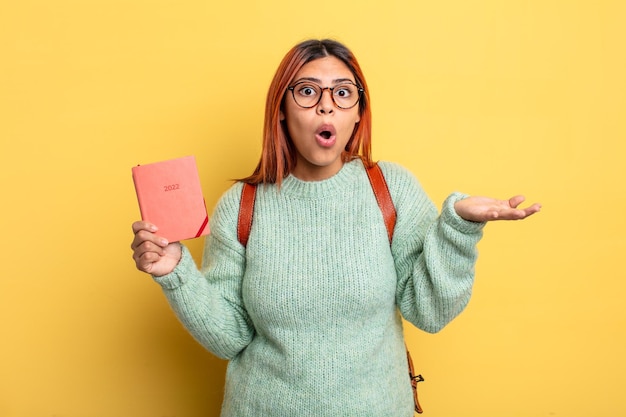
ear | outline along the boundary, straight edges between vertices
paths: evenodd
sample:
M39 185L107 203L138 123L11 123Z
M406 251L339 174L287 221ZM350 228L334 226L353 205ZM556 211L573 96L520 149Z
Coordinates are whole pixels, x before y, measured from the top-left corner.
M285 120L285 116L283 111L281 110L280 109L279 117L279 121L281 121L281 122Z

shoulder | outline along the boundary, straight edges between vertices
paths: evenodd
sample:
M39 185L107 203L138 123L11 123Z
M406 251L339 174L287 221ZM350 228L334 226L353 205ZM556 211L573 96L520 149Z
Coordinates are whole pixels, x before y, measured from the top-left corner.
M232 185L221 195L216 204L210 217L210 224L211 236L228 240L236 239L236 232L241 195L243 183L237 182Z
M422 216L431 217L437 212L436 208L424 190L421 184L414 174L405 167L397 163L385 161L379 161L378 164L382 171L391 194L394 205L399 215L405 215L409 214L409 218L413 216L408 213L415 213L415 216Z
M408 169L401 165L395 162L387 161L378 161L377 163L381 168L386 177L388 176L411 177L415 177Z
M220 197L215 207L213 216L222 215L228 213L234 212L238 212L240 202L243 183L239 182L236 182L227 189Z
M422 191L421 185L415 175L405 167L395 162L383 161L379 161L378 164L380 167L392 195L395 193Z

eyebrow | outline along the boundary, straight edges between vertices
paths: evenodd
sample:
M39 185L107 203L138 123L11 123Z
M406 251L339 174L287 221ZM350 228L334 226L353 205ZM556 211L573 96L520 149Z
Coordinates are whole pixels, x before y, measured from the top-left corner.
M304 77L297 80L292 84L295 84L304 81L308 81L318 83L316 84L321 84L322 82L320 79L312 77ZM337 78L339 79L334 79L331 84L338 84L344 82L349 82L355 84L356 84L356 82L348 78Z

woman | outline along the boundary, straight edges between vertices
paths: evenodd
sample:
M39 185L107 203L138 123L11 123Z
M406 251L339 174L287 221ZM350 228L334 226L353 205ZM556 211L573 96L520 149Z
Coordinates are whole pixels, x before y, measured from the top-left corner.
M356 59L344 45L331 40L309 40L296 45L283 59L270 86L266 106L263 151L255 173L232 186L220 199L211 218L211 235L207 237L201 272L197 269L186 247L160 239L156 225L134 222L133 255L138 269L151 274L160 285L180 320L200 343L216 355L229 360L222 411L223 417L272 416L413 416L413 400L408 377L401 316L426 332L437 332L461 312L469 301L473 282L476 248L486 221L501 219L522 219L540 210L537 204L524 209L516 208L524 199L520 196L504 201L482 197L470 197L456 193L446 199L440 215L411 173L394 163L380 162L398 216L390 246L384 222L365 169L371 166L371 118L368 88ZM259 184L254 207L254 219L246 247L237 240L237 223L243 182Z

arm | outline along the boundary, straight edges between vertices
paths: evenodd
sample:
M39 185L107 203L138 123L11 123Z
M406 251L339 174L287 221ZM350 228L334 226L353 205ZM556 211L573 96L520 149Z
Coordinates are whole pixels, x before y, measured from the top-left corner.
M485 222L495 220L521 220L539 211L541 206L537 203L525 209L517 208L525 199L519 195L508 200L500 200L484 197L468 197L459 193L452 194L443 204L441 215L437 216L437 211L417 181L410 173L392 167L384 175L397 185L391 188L398 213L398 218L392 248L398 276L397 303L404 317L418 327L429 332L439 331L463 310L469 301L474 279L474 268L477 256L476 246L481 237Z
M233 358L250 343L254 334L254 329L241 300L241 284L244 263L234 260L242 256L212 238L207 237L205 260L208 256L212 260L203 267L202 272L198 271L189 252L183 246L183 255L178 266L171 274L161 277L155 277L156 281L162 285L164 293L178 318L199 343L217 356L226 359Z
M206 239L202 271L198 270L188 250L183 246L176 244L180 249L180 260L174 269L160 276L152 272L154 279L162 286L164 293L178 318L199 343L219 357L229 359L235 356L250 343L254 334L254 329L243 304L241 296L241 283L245 270L245 250L236 239L236 222L240 187L232 187L220 200L211 219L211 233Z
M483 223L476 223L467 221L458 216L454 209L454 204L466 196L456 193L450 196L444 203L441 214L437 217L436 210L420 188L417 199L412 206L398 210L398 222L396 229L398 240L394 237L394 242L392 247L398 275L398 282L396 298L399 308L405 318L419 328L432 333L439 331L460 313L466 306L470 299L474 278L474 268L477 256L476 245L482 236Z

